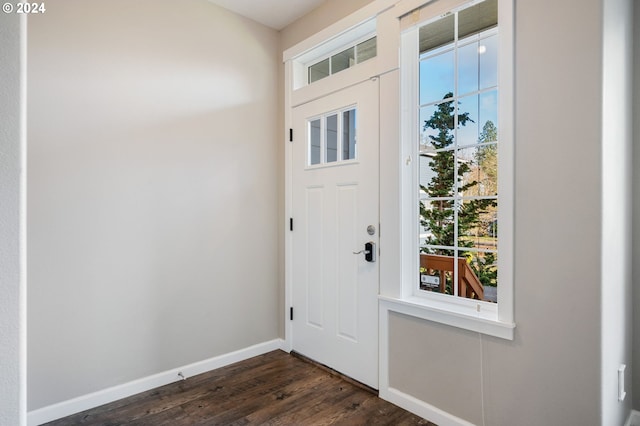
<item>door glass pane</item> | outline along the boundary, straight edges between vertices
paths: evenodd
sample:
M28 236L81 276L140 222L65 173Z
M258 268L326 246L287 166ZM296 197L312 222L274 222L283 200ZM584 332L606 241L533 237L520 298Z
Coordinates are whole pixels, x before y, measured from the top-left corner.
M326 162L328 163L337 161L338 145L338 115L334 114L326 118L326 156L325 154Z
M342 127L343 131L342 146L342 160L350 160L356 158L355 152L356 148L356 110L354 109L343 112L343 120Z
M326 77L330 75L330 63L328 58L318 63L310 66L309 65L308 72L308 78L310 84L316 81Z
M363 62L376 56L377 54L377 39L378 38L374 37L357 45L357 63Z
M319 164L321 160L320 156L321 152L321 119L317 119L309 122L309 164L312 165Z

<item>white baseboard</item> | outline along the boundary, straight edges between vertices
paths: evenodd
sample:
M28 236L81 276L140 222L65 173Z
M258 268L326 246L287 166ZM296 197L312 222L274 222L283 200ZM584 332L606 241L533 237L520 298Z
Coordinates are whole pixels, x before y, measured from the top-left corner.
M640 412L633 409L630 413L628 418L624 426L640 426Z
M89 409L178 381L183 379L178 375L179 371L187 378L200 374L279 349L285 349L285 342L281 339L274 340L251 346L246 348L180 367L109 388L32 411L27 413L27 426L36 426Z
M390 387L385 389L380 389L379 394L380 398L390 402L402 408L428 420L440 426L475 426L474 424L455 416L399 390Z

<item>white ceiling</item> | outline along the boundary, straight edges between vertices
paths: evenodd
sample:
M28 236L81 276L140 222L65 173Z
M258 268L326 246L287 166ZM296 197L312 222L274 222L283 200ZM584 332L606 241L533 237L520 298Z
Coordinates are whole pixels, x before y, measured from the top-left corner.
M213 3L275 29L280 30L297 19L320 5L325 0L208 0Z

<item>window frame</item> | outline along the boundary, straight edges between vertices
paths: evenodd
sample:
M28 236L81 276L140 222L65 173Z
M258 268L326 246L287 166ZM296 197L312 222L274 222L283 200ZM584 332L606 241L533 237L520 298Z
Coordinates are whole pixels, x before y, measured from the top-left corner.
M350 43L343 44L321 55L313 57L313 59L307 61L304 66L306 78L305 85L310 85L314 83L337 74L341 72L354 67L360 64L377 57L377 51L378 47L377 42L377 33L374 31L354 39L349 42ZM332 58L337 55L350 49L354 49L354 64L346 68L333 72ZM372 39L376 39L376 55L360 61L358 57L358 46L363 43ZM313 81L310 81L310 68L328 59L329 69L329 74Z
M499 286L497 304L419 290L419 211L418 172L419 166L418 147L419 133L419 28L443 16L438 15L414 24L400 34L401 110L401 272L401 294L399 298L381 296L381 300L391 302L411 311L411 315L507 339L513 339L514 321L514 270L513 266L514 204L514 146L513 107L514 103L513 0L498 0L498 123L498 220L500 224L498 239L499 254L498 259ZM481 2L475 0L453 6L450 11L457 11Z

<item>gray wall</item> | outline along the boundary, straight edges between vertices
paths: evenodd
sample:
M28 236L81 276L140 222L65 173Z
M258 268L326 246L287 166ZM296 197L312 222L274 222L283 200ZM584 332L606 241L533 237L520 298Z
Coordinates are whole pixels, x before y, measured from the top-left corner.
M103 1L65 0L47 4L47 14L29 17L29 42L28 271L29 275L28 336L28 409L33 410L119 384L277 338L280 315L278 311L277 173L283 162L275 150L278 131L276 107L279 33L201 0L115 0Z
M635 32L634 43L634 93L635 93L633 110L634 118L634 164L633 169L634 173L633 180L634 184L633 237L633 268L634 296L634 335L633 358L633 408L640 411L640 23L640 1L636 0L634 11Z
M0 340L1 344L0 357L0 425L22 425L25 419L25 367L23 348L24 325L23 320L24 277L21 268L21 199L23 195L21 180L22 169L21 134L21 25L19 15L0 13L0 50L2 57L0 64L0 117L2 124L0 128Z

